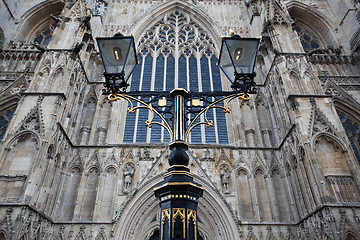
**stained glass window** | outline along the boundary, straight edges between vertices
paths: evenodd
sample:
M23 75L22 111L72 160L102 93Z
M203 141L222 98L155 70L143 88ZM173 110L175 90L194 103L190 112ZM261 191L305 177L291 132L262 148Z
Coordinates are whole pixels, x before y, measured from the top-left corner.
M166 15L149 29L145 33L140 40L137 48L139 52L138 58L140 63L136 68L131 81L131 90L135 91L139 90L144 91L150 90L154 91L170 91L175 88L183 88L191 92L217 91L221 90L220 73L219 69L216 65L217 60L215 46L209 35L187 14L176 11ZM150 129L145 127L145 122L149 117L148 111L144 110L140 110L133 114L128 114L127 117L124 136L124 142L129 142L133 143L140 142L165 143L169 142L169 137L166 131L156 124ZM215 121L213 127L207 128L203 125L198 126L190 133L189 143L217 143L228 144L228 139L225 115L221 110L210 109L207 114L208 118ZM189 122L194 116L187 116ZM196 121L204 121L203 116ZM156 116L154 120L161 121Z
M51 39L53 32L57 25L57 23L53 21L50 21L48 25L42 28L42 29L36 36L34 40L34 43L36 43L40 45L47 46Z
M298 34L301 41L301 43L305 51L308 52L312 50L320 48L320 43L319 38L304 28L301 24L297 22L294 27L294 29Z

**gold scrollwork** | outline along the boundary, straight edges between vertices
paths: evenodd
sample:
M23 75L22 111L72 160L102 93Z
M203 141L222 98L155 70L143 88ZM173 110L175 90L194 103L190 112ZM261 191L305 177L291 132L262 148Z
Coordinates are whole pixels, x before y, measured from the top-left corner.
M187 143L190 132L196 127L202 124L206 124L207 129L208 128L214 125L212 120L208 120L207 115L208 110L214 108L218 108L223 109L224 114L225 113L229 113L231 112L231 108L229 104L232 100L236 98L240 99L244 101L247 101L251 99L251 95L246 93L238 93L230 95L229 95L215 101L205 108L199 113L198 113L188 126L185 133L185 140ZM204 120L206 121L196 123L195 125L195 122L203 113L204 115ZM224 101L224 106L217 105L220 101Z
M166 210L162 210L161 215L161 240L163 240L164 231L162 230L164 230L164 226L166 219L168 219L169 225L169 235L170 233L170 224L171 218L170 214L171 210L169 209L164 209Z
M192 220L194 227L194 240L197 240L197 230L196 232L197 219L196 214L197 214L195 210L188 209L187 212L187 224L188 234L189 232L189 224L190 220Z
M158 112L150 105L139 99L135 97L119 93L109 94L108 99L110 101L116 101L122 99L126 100L130 105L130 107L128 107L128 113L136 113L134 112L138 109L143 108L150 110L151 114L151 115L150 119L146 121L146 126L150 128L151 128L153 124L156 124L161 126L165 128L168 132L170 136L170 142L172 142L174 137L173 131L172 130L169 124L163 116ZM157 122L153 121L154 117L154 114L158 115L164 123ZM133 100L143 105L140 106L136 106L135 108L131 100Z
M186 224L185 221L185 208L173 208L172 211L172 238L174 238L174 225L177 219L177 217L181 216L180 217L180 218L183 224L183 234L184 238L186 236L185 229L186 226L184 225Z

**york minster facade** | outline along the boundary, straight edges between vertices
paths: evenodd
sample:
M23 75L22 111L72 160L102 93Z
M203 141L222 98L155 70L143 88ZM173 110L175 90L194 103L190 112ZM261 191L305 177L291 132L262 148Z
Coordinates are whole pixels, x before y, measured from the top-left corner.
M127 113L128 104L125 100L110 102L102 93L104 72L95 37L111 37L118 32L134 36L139 62L130 80L129 91L170 91L175 88L183 88L193 92L231 90L230 84L217 65L222 37L233 31L243 37L261 37L256 66L257 93L248 101L236 100L231 102L231 113L225 113L219 108L209 110L206 117L213 120L213 126L208 128L201 124L192 131L189 138L190 168L196 182L205 189L198 206L198 231L200 240L295 239L360 240L360 0L119 0L1 0L0 7L0 240L21 239L83 240L87 239L146 240L159 239L160 223L159 200L155 198L154 189L163 179L168 168L169 136L160 126L146 127L145 123L151 116L148 110L141 108L134 113Z

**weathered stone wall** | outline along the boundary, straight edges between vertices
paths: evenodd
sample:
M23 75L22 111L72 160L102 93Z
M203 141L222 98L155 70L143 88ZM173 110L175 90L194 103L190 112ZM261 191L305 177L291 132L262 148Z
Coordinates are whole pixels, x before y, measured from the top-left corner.
M152 47L140 42L144 33L171 13L182 12L212 39L214 51L220 52L221 35L228 35L231 29L244 37L262 36L256 68L258 93L246 102L235 100L230 103L232 112L226 116L229 144L192 144L189 149L190 167L196 181L204 187L204 196L200 199L198 210L200 236L204 239L314 239L324 236L328 239L359 239L360 180L359 167L360 86L359 49L359 2L350 0L308 1L209 1L135 1L121 0L57 1L4 1L0 3L0 25L3 35L0 56L0 206L0 239L149 239L159 227L159 206L152 189L160 183L168 167L167 158L170 152L167 143L124 143L124 130L128 113L126 101L109 102L102 94L102 62L97 50L95 36L111 36L118 31L127 34L134 34L137 45ZM316 40L319 47L307 50L304 42L312 43ZM222 76L223 89L231 89L227 80Z

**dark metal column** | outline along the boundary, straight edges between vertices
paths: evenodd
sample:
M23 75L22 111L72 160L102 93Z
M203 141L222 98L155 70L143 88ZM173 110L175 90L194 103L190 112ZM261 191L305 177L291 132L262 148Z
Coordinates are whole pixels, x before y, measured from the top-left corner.
M160 240L197 240L197 207L198 199L202 196L203 188L198 184L193 181L193 176L187 166L189 162L189 157L186 152L188 146L185 140L185 99L187 95L187 91L183 89L174 89L171 93L175 100L174 127L174 140L170 145L171 153L168 158L170 166L167 173L165 173L164 180L159 186L155 188L155 196L160 199L161 212L160 229Z

